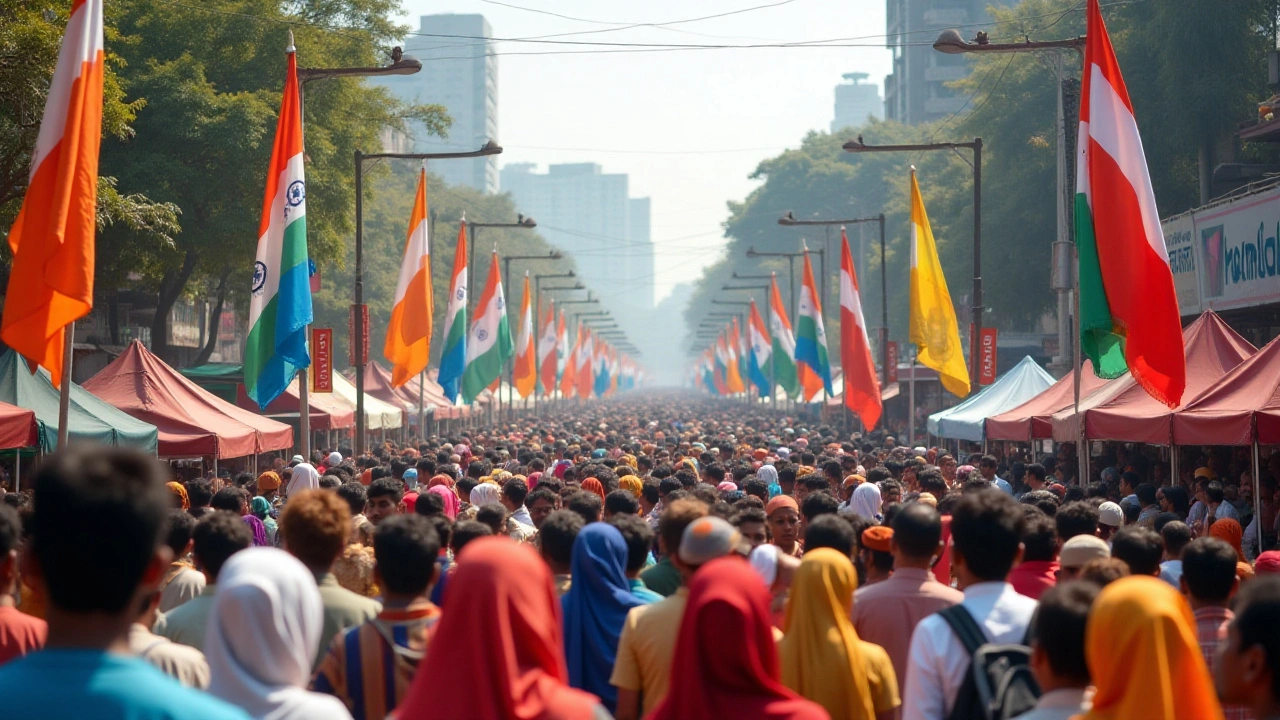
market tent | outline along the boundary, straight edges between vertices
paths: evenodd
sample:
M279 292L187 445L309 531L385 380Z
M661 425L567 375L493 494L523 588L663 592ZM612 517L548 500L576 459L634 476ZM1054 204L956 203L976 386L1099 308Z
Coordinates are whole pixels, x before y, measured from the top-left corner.
M365 430L385 430L401 428L403 424L404 411L401 407L387 403L371 395L366 391L364 395ZM357 392L355 386L339 373L333 373L333 395L335 400L339 400L354 409L356 405Z
M465 409L454 406L445 396L442 388L429 379L424 383L420 383L420 376L412 377L398 389L391 386L392 378L391 372L374 361L366 366L364 379L366 392L379 398L397 405L404 405L411 420L416 418L418 410L419 388L421 387L424 409L433 413L435 419L452 419L465 415Z
M169 457L212 456L219 459L240 457L293 447L293 433L289 426L254 414L221 399L184 377L135 340L114 360L83 385L85 389L117 408L138 419L155 425L158 429L159 455Z
M192 381L205 390L230 403L237 404L237 386L243 383L243 365L235 363L207 363L203 365L184 368L179 371L183 376Z
M1280 444L1280 337L1238 365L1182 409L1173 414L1173 441L1179 445L1223 445L1246 446L1256 441L1265 444Z
M1022 404L1046 390L1054 383L1054 378L1041 368L1030 356L1026 356L1011 369L996 379L994 383L957 405L929 416L927 423L928 432L937 437L979 442L985 438L985 422L987 418Z
M991 417L986 420L986 440L1007 440L1025 442L1035 439L1052 438L1051 414L1074 406L1075 396L1073 372L1060 379L1042 393L1009 411ZM1084 398L1109 382L1094 375L1092 362L1086 359L1081 370L1080 397Z
M316 431L340 430L354 427L354 410L341 399L330 393L317 393L313 391L308 395L310 424L310 429ZM295 422L299 416L301 403L298 382L296 377L281 395L270 403L262 414ZM255 412L259 412L258 405L248 397L244 384L240 382L237 389L237 406Z
M1072 442L1078 440L1082 422L1086 439L1145 443L1168 446L1172 441L1172 410L1150 396L1133 378L1130 373L1110 382L1081 401L1079 414L1071 406L1052 415L1053 439L1059 442ZM1255 352L1256 348L1223 322L1217 314L1210 311L1204 313L1183 330L1186 363L1186 386L1183 396L1184 401L1192 401Z
M158 434L155 426L136 419L104 402L73 382L70 387L70 399L68 436L71 441L130 447L155 455L157 450ZM33 374L24 360L11 349L0 355L0 401L34 411L38 434L37 443L45 452L55 451L57 444L60 392L52 384L47 370L40 368Z
M33 411L5 403L0 403L0 449L10 449L36 446L38 442L38 437L36 416Z

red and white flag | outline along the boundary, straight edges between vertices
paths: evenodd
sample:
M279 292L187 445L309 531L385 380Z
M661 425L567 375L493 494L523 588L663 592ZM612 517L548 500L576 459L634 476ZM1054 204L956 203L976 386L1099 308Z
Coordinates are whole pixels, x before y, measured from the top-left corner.
M548 396L554 392L557 376L557 346L555 302L552 300L546 314L541 321L542 325L537 347L539 374L543 393Z
M846 233L843 226L841 230L842 254L840 284L841 326L841 362L843 370L843 400L846 407L858 414L867 429L875 428L882 413L881 390L875 367L860 299L860 291Z

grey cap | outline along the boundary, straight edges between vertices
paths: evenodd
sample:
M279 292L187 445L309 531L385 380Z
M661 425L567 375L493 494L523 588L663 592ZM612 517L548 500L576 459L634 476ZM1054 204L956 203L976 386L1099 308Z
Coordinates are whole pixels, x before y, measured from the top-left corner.
M720 518L712 516L706 516L694 521L684 530L678 552L680 560L686 564L694 566L700 566L714 559L728 555L735 550L742 540L740 533L728 522Z

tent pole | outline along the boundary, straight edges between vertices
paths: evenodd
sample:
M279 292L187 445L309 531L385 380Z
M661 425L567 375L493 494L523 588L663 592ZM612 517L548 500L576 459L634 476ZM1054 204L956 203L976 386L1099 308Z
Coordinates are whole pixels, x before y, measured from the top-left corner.
M70 390L72 379L75 323L71 322L65 327L63 369L63 373L59 399L58 449L62 451L66 446L68 441L69 427L69 408Z
M14 488L15 492L19 492L21 488L20 486L21 480L21 448L19 448L15 455L15 484Z
M1257 440L1256 421L1255 418L1254 436L1252 458L1252 476L1254 500L1254 513L1257 520L1258 546L1258 553L1265 551L1262 516L1260 473L1260 455L1259 444Z

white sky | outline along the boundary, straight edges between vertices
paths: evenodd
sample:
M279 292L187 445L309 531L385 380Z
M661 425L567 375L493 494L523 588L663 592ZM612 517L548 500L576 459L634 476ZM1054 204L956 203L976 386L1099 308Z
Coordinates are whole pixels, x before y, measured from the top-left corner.
M643 2L568 0L501 0L512 5L608 23L580 22L478 0L407 0L405 23L419 29L418 15L450 12L484 14L498 39L610 30L553 38L557 41L732 45L838 39L860 47L719 49L679 51L498 56L499 140L505 149L499 163L536 162L544 172L548 163L597 162L608 172L628 173L632 197L652 197L652 237L656 246L656 298L661 301L677 283L691 281L720 256L727 200L742 200L755 185L747 177L760 161L798 144L808 130L827 129L833 115L834 89L845 72L867 72L879 87L892 66L889 51L884 48L885 0L647 0ZM537 53L611 49L602 47L505 42L496 44L498 53ZM664 23L772 4L779 6L672 26L611 30L625 24Z

